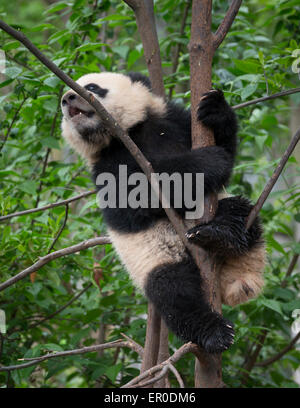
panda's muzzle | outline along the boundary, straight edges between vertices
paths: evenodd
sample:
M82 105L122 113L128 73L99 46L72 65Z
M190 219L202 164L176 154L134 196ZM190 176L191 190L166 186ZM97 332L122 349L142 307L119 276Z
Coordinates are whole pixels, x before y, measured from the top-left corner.
M78 115L85 115L85 116L90 118L94 115L94 111L82 108L81 106L82 104L87 105L83 101L81 97L70 91L66 92L62 98L62 99L61 103L63 108L67 110L70 118L72 118Z

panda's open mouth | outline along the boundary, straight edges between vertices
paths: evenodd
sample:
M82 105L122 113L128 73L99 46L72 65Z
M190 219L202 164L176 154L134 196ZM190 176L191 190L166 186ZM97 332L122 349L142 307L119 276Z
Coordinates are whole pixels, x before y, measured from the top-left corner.
M72 118L78 115L85 115L85 116L90 118L91 117L95 114L94 113L93 111L85 111L77 107L71 106L69 106L68 111L70 118Z

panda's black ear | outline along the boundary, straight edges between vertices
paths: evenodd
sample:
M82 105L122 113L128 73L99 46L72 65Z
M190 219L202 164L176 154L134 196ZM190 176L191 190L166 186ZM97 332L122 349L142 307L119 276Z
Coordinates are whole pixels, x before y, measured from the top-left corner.
M152 90L152 88L151 83L149 78L142 74L137 72L130 72L126 75L131 79L132 82L140 82L150 90Z

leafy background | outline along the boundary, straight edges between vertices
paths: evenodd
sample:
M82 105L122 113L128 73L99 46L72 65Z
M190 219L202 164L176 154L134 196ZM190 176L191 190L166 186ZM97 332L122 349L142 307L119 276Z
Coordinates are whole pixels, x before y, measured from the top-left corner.
M6 312L7 333L0 336L0 363L5 366L15 364L19 358L40 356L48 351L61 351L117 339L124 333L143 345L146 325L146 301L134 288L110 245L60 258L48 264L35 274L6 289L0 296L0 308ZM64 143L60 135L59 99L64 89L62 83L36 60L22 45L0 31L0 47L6 54L6 75L1 75L0 112L0 202L2 215L62 200L93 188L86 166ZM236 342L223 356L223 381L230 387L297 387L292 376L300 364L300 352L295 348L274 363L264 367L254 367L245 381L245 362L264 332L266 336L257 360L259 362L275 355L291 341L292 311L300 309L299 290L299 274L295 273L282 284L293 256L300 253L299 237L299 174L299 150L290 159L278 183L261 212L265 227L268 261L265 273L266 285L264 293L258 299L236 308L224 307L224 314L236 323ZM141 43L132 11L122 2L114 0L93 1L85 0L53 1L39 0L27 1L3 0L0 6L1 17L9 24L19 27L51 59L75 79L89 72L109 71L124 72L131 70L146 73ZM300 48L300 7L298 1L252 0L244 2L231 30L214 59L213 86L222 88L231 105L297 86L300 78L291 70L293 50ZM1 282L29 266L50 250L57 250L105 233L105 228L93 195L72 204L67 214L64 206L2 222L0 226ZM229 192L248 196L256 200L283 153L299 121L300 96L296 95L239 109L239 153ZM128 349L114 350L53 359L29 368L0 374L0 387L120 387L139 373L139 359L136 353ZM187 46L190 34L190 1L158 0L155 5L167 93L180 103L189 104L189 58ZM193 386L194 358L188 355L176 364L186 385ZM217 28L225 13L228 1L214 0L213 29ZM56 312L85 288L84 293L60 313L45 321L40 320ZM170 333L170 352L182 344ZM51 244L67 217L67 222L53 249ZM186 6L188 10L186 25L180 28ZM174 57L178 50L179 59L174 71ZM172 385L177 386L176 380L170 375Z

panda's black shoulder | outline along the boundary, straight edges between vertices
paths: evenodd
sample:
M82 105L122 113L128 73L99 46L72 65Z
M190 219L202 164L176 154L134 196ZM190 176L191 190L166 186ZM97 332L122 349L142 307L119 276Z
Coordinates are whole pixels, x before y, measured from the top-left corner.
M146 76L138 72L130 72L126 74L131 80L133 83L136 82L140 82L149 89L151 90L152 88L151 82L149 78Z

